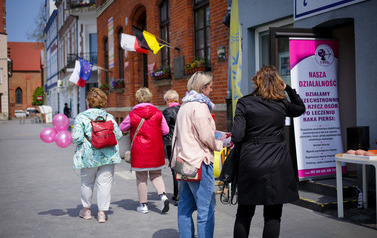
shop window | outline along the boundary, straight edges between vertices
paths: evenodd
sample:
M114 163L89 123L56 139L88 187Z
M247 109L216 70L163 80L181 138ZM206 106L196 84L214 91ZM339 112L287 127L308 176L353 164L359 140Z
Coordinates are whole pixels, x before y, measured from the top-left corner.
M161 39L167 42L169 42L169 33L170 35L169 28L169 1L166 0L161 3L160 8L160 27ZM170 66L170 49L167 47L163 47L161 50L161 65L162 67L166 67Z
M206 58L210 64L210 17L209 0L195 0L194 11L194 20L195 42L195 58Z
M22 89L18 87L16 90L16 104L22 104Z
M119 71L119 79L124 79L124 50L121 46L121 44L120 44L123 31L123 30L121 27L120 30L118 32L118 53Z

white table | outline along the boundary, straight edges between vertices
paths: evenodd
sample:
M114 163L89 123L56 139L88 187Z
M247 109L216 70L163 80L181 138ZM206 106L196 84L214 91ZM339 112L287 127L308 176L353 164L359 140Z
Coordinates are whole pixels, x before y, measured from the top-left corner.
M373 159L373 160L362 158L357 157L353 158L344 158L342 155L344 154L338 154L335 156L336 164L336 170L337 192L338 214L338 218L343 218L344 216L343 199L343 195L342 172L342 162L347 163L361 164L362 166L362 179L363 189L362 187L363 195L363 200L364 208L367 208L368 204L367 184L366 173L366 165L371 165L375 166L376 172L377 173L377 160ZM376 175L376 198L377 196L377 174ZM377 208L377 198L376 200L376 210ZM377 218L377 212L376 214L376 220Z

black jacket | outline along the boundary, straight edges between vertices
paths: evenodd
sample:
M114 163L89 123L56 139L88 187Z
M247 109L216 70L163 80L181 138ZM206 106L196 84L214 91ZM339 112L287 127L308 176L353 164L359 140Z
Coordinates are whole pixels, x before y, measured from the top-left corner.
M301 115L305 112L305 106L298 94L291 88L287 85L286 90L291 101L285 100L264 100L259 96L249 94L238 100L234 120L234 124L232 130L232 141L238 146L242 145L239 164L238 181L238 200L241 205L270 205L288 203L298 199L298 192L295 175L289 151L284 139L285 117L297 117Z
M172 106L174 107L169 107L164 110L163 113L164 116L169 127L169 133L163 137L164 143L166 145L172 145L172 139L174 131L176 120L177 114L180 107L181 106Z

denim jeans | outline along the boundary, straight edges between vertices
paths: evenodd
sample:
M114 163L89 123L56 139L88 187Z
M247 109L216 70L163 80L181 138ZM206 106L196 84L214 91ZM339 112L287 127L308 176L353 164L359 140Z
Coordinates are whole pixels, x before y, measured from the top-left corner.
M182 183L182 187L178 204L178 225L180 238L195 238L195 229L192 214L197 209L197 238L209 238L213 237L214 231L214 211L216 203L215 197L214 173L212 164L208 165L203 163L202 168L201 182L178 182Z

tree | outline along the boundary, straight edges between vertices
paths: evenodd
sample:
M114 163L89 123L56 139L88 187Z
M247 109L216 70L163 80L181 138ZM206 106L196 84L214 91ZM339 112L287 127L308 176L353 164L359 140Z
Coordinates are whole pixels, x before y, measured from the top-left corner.
M30 31L26 33L26 36L28 40L33 40L36 42L43 42L44 40L44 30L46 26L47 20L47 13L45 1L41 1L40 6L40 8L38 14L34 19L35 27L31 29L30 30Z
M34 92L33 95L33 100L32 104L33 106L38 105L43 105L44 103L44 91L43 87L37 87ZM38 101L38 96L42 96L42 100L40 101Z

